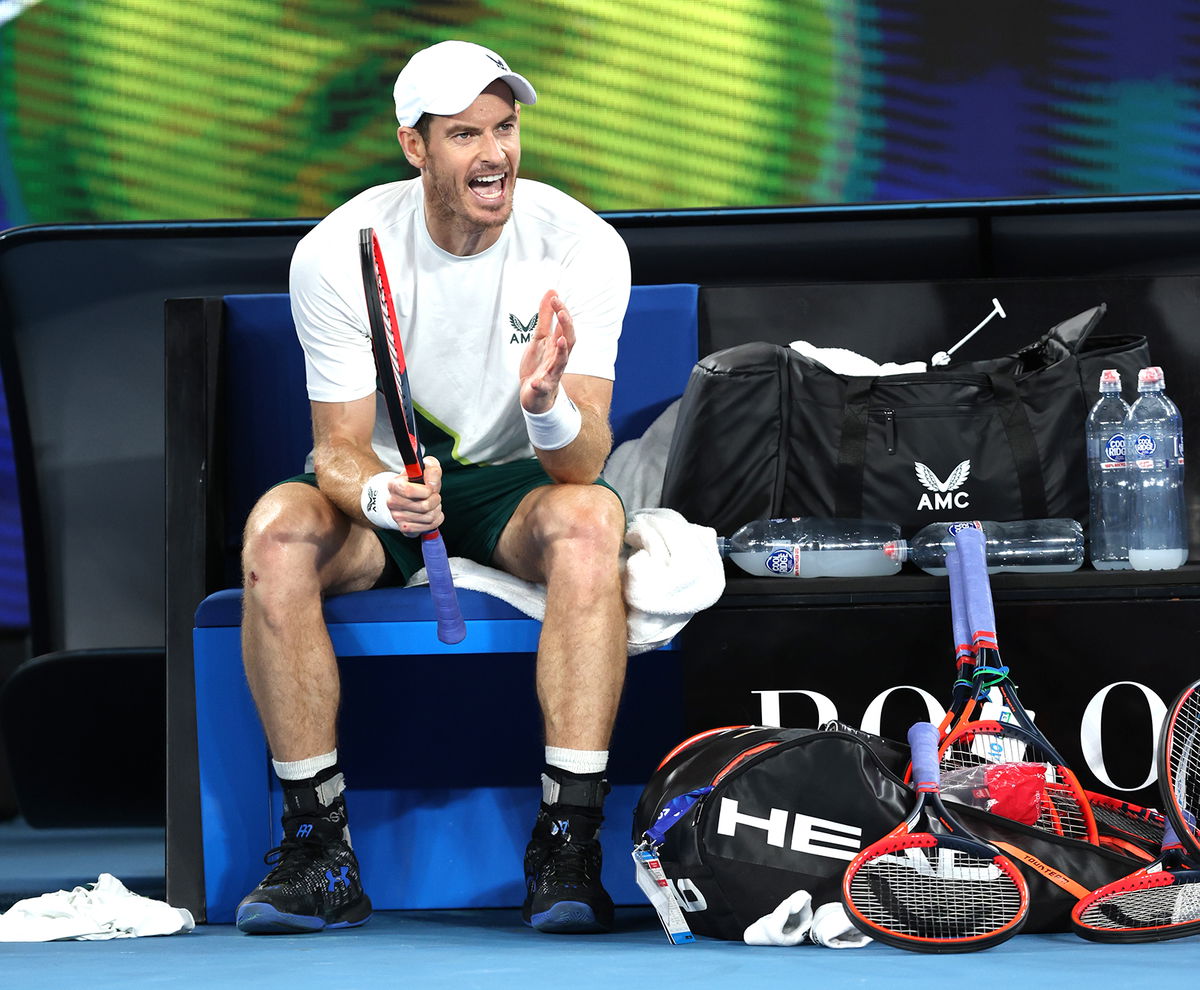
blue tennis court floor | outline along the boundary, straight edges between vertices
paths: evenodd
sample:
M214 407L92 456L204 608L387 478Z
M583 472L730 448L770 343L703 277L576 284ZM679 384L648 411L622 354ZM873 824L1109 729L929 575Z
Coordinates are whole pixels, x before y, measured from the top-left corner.
M1144 986L1191 983L1200 964L1200 936L1159 944L1124 946L1095 945L1070 934L1022 935L986 952L955 955L922 955L875 944L859 949L755 947L703 938L686 945L670 946L650 908L618 908L616 932L601 936L550 936L523 927L517 909L379 912L362 928L302 936L245 936L229 925L201 925L191 934L107 941L0 944L0 987L16 990L118 990L141 988L292 990L310 987L523 990L640 990L644 987L764 988L769 986L927 988L934 982L965 979L1003 988L1057 980L1063 988L1088 985ZM162 831L153 829L101 831L38 831L11 822L0 825L0 892L29 896L94 880L102 869L115 874L138 892L161 900Z

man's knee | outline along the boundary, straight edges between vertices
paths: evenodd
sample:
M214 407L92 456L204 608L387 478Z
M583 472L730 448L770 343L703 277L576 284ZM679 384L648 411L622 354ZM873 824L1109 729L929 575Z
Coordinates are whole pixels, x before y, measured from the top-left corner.
M562 543L605 556L615 557L620 549L625 528L625 514L619 498L607 487L596 485L558 485L542 506L541 518L537 522L537 528L543 544L550 550L556 543Z
M252 589L264 582L279 583L311 582L324 563L345 541L350 527L349 522L318 489L298 483L280 485L266 493L251 510L244 530L242 556L243 576L246 587Z
M264 586L276 594L340 593L370 588L382 573L385 557L381 544L370 527L354 523L317 488L300 483L290 483L278 486L264 495L250 512L244 532L242 559L244 587L248 593L263 593Z
M295 492L286 491L289 486L280 486L264 494L250 511L244 530L242 555L244 564L267 567L287 549L311 537L317 526L316 513L309 499Z

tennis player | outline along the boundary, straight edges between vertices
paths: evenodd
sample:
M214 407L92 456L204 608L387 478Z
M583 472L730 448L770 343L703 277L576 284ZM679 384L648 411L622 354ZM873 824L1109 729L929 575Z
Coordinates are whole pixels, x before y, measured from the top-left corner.
M267 856L272 870L238 907L237 924L248 933L288 933L360 925L372 913L352 847L335 727L339 701L339 674L322 614L323 596L405 582L422 564L417 535L439 526L449 551L547 586L546 613L538 653L536 682L546 745L541 802L525 857L525 923L546 932L601 932L612 925L612 902L600 882L602 814L609 740L624 679L627 635L618 561L626 520L619 497L597 478L612 445L608 417L618 339L630 291L629 253L618 233L588 208L548 185L519 177L522 109L538 99L532 86L493 51L464 41L446 41L416 53L398 76L394 90L400 149L420 177L369 188L332 212L297 245L290 276L292 311L305 356L315 444L307 471L267 492L251 512L244 532L244 666L284 793L283 842ZM420 435L428 453L424 486L407 481L376 382L358 252L358 232L372 226L380 239L400 321Z

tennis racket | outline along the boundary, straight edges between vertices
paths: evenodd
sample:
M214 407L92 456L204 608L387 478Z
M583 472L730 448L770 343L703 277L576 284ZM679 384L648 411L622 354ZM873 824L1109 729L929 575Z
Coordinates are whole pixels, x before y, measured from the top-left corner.
M931 723L916 723L908 732L918 799L909 817L882 839L862 850L849 864L843 877L842 900L852 924L864 933L884 943L909 950L941 953L975 951L997 945L1018 932L1027 918L1029 903L1028 885L1012 861L993 846L976 838L948 814L940 798L937 756L938 728Z
M953 772L972 768L1019 764L1040 767L1041 779L1037 782L1035 811L1023 823L1043 831L1096 844L1098 839L1097 825L1085 791L1073 772L1061 763L1056 754L1044 746L1040 736L1036 736L1017 725L991 720L961 723L943 742L939 752L939 770L944 777ZM994 813L1013 818L1004 810L1003 795L997 794Z
M1036 739L1051 762L1063 767L1067 765L1024 708L1001 657L996 632L996 625L990 580L987 570L985 537L981 528L970 526L957 531L954 537L962 569L965 604L971 630L970 637L977 655L973 674L975 686L972 707L987 697L992 687L997 688L1013 722Z
M1197 820L1200 815L1200 681L1196 681L1183 690L1167 713L1158 742L1158 762L1160 787L1166 815L1189 855L1200 859L1200 827Z
M1164 844L1165 817L1158 809L1144 807L1101 793L1085 790L1085 794L1096 822L1100 845L1148 862L1153 861Z
M974 693L974 683L973 676L976 657L967 613L960 555L954 545L948 548L946 559L951 609L951 624L957 677L953 689L951 702L939 727L942 737L947 736L961 720L968 716Z
M379 386L384 396L395 438L403 460L407 478L417 484L424 484L422 456L396 312L378 239L372 228L363 228L359 238L361 268ZM439 640L450 645L464 640L466 630L459 606L444 543L438 530L433 530L419 536L433 603Z
M1163 941L1200 933L1200 872L1189 859L1169 821L1165 827L1162 851L1159 859L1125 877L1100 887L1080 900L1071 911L1072 930L1089 941L1125 943Z

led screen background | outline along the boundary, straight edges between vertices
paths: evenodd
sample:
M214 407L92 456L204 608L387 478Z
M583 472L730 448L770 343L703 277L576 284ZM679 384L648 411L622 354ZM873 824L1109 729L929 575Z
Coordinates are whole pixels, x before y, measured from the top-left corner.
M1191 191L1200 185L1200 150L1194 137L1200 113L1200 6L1183 0L1063 2L1052 0L879 0L607 0L458 0L441 3L351 0L0 0L0 226L38 222L320 216L364 186L411 174L396 148L389 90L396 73L411 52L447 37L468 38L494 47L533 82L541 98L523 119L523 174L553 182L601 212Z
M1194 0L1006 0L445 0L0 0L0 230L22 224L321 216L365 186L411 175L396 146L390 94L395 75L412 52L443 39L464 37L493 47L532 80L541 98L523 117L523 174L551 182L600 211L617 212L1190 192L1200 189L1200 8ZM19 517L5 408L0 402L0 629L27 623Z

